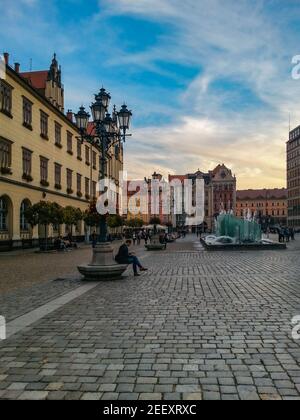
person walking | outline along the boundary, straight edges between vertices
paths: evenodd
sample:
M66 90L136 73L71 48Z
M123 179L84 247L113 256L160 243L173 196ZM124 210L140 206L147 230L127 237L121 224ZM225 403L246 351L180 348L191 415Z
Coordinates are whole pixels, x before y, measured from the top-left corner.
M295 239L295 233L294 228L290 228L290 236L292 241L296 240Z
M133 236L133 238L132 236L134 247L136 245L137 237L136 233L134 231Z
M284 231L284 236L287 243L291 242L290 241L290 232L288 228L285 228Z
M141 275L138 272L138 267L140 270L140 272L144 272L148 271L148 269L143 267L139 260L133 253L129 253L129 248L132 244L132 240L127 240L119 249L119 251L115 259L118 264L132 264L133 266L134 276L137 277Z
M278 233L279 241L280 243L284 242L284 231L282 227L279 227L278 229Z
M144 236L145 246L148 245L149 237L148 233L146 232L145 231Z
M138 246L140 246L142 237L142 233L143 232L139 231L137 236L137 240Z

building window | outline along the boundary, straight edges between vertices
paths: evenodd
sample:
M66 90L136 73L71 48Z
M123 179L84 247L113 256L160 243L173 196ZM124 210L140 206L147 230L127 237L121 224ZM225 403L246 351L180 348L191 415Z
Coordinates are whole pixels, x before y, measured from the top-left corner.
M8 174L12 172L10 170L12 158L11 147L12 143L9 141L2 138L0 138L0 167L2 175L6 170Z
M95 200L96 197L96 187L97 183L94 181L92 181L92 195Z
M78 160L82 160L82 143L80 139L78 139L77 142L77 158Z
M90 182L89 178L85 178L85 195L86 199L90 199Z
M61 134L62 126L56 122L55 123L55 144L57 147L62 148L61 139Z
M27 99L28 98L23 97L23 126L31 130L32 130L32 102Z
M25 217L26 212L29 207L30 207L30 203L26 200L24 200L21 205L20 212L20 231L23 232L29 232L29 225Z
M93 164L93 169L96 170L97 168L97 154L94 150L92 154Z
M59 190L61 190L61 172L62 166L59 164L55 163L55 188Z
M47 140L48 140L48 118L49 118L47 114L42 111L40 113L40 121L41 137Z
M32 153L30 150L23 148L22 152L23 156L23 179L29 182L30 182L33 180L31 176L32 170Z
M89 146L86 145L85 148L85 156L86 164L89 165L90 165L90 150Z
M73 194L72 185L72 183L73 171L69 169L67 169L67 193L69 194Z
M12 90L13 88L7 84L2 80L1 79L0 86L0 111L10 117L12 117Z
M79 174L77 174L77 195L80 199L82 196L82 176Z
M41 157L40 158L40 172L41 184L46 187L50 186L49 185L48 178L48 162L49 162L47 158Z
M6 199L4 198L0 198L0 232L7 232L8 230L8 204Z
M72 133L68 132L67 133L67 152L72 155L73 155L73 137Z

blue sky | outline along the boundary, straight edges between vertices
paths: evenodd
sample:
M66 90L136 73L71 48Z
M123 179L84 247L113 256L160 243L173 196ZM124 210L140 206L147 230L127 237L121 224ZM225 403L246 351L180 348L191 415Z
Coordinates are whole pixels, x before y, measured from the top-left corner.
M300 4L298 0L242 0L238 2L234 0L114 0L50 0L46 2L41 0L0 0L0 51L10 51L12 61L20 61L23 72L28 70L31 58L34 70L48 68L54 50L62 66L66 95L66 108L77 109L81 103L89 105L93 95L103 84L111 93L118 106L125 100L134 112L132 131L134 135L126 147L126 165L131 177L149 176L154 170L167 174L192 172L198 169L207 170L224 161L237 175L240 188L285 186L285 143L288 133L289 112L294 126L300 124L300 109L299 105L300 81L291 79L292 57L300 54Z

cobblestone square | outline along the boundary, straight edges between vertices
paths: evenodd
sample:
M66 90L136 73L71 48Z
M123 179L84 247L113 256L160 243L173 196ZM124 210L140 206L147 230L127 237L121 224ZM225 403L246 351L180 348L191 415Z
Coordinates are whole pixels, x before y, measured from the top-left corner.
M0 399L11 399L154 400L267 400L300 399L300 342L292 339L292 319L300 313L300 295L299 238L284 251L219 252L211 253L203 250L193 235L168 247L166 252L146 253L139 247L137 251L150 272L138 278L134 278L130 269L123 280L94 283L87 292L73 293L88 285L75 275L77 263L88 255L90 250L77 251L69 254L65 264L60 262L61 277L67 276L67 280L53 281L58 275L55 269L52 277L15 290L4 291L0 297L0 315L5 316L8 323L18 323L22 316L35 311L33 322L0 343ZM39 318L40 307L44 305L52 310ZM22 269L18 264L23 258L15 256L16 273ZM28 262L35 257L37 270L40 256L28 257ZM1 256L0 264L5 265L5 257ZM60 299L68 294L69 300Z

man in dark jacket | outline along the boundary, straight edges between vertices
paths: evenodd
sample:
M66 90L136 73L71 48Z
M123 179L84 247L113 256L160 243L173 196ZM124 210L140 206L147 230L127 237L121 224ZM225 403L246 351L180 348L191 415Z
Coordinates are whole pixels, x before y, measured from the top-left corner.
M138 259L135 255L129 253L129 248L132 244L131 240L127 240L120 248L116 258L115 258L118 264L132 264L133 266L134 275L135 277L140 276L137 269L139 268L141 272L149 271L147 269L143 267Z

